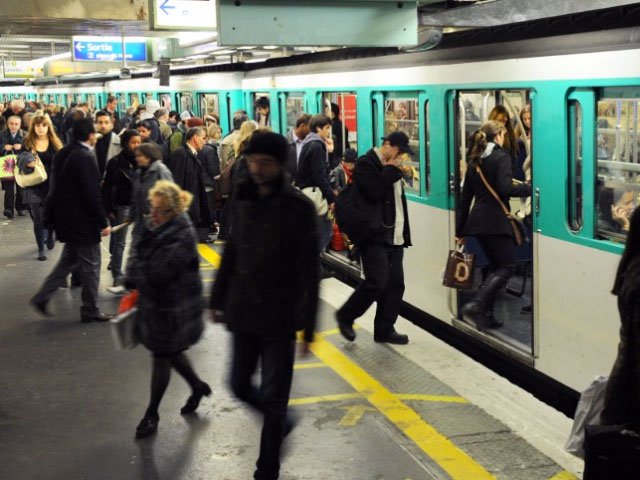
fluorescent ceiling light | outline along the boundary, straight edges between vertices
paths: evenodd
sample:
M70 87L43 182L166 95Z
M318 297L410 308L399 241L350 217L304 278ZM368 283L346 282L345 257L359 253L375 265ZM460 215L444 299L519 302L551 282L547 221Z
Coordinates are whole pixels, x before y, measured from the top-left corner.
M246 60L245 63L254 63L263 62L267 60L267 58L254 58L252 59Z
M239 50L249 50L254 49L257 47L253 46L241 46L236 48Z
M218 34L215 32L208 31L206 32L179 32L178 40L181 47L189 46L201 43L205 41L209 41L217 39Z
M274 50L280 48L277 46L265 46L261 48L264 48L262 49L269 50Z

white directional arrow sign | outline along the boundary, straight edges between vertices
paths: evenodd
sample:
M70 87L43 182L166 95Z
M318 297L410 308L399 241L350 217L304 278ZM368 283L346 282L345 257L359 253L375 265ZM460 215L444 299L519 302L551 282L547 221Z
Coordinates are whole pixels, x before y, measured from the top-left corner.
M85 45L82 43L77 43L75 49L81 52L85 49Z
M150 19L150 30L215 30L217 21L216 12L216 4L215 0L201 0L197 1L189 0L152 0L152 7Z

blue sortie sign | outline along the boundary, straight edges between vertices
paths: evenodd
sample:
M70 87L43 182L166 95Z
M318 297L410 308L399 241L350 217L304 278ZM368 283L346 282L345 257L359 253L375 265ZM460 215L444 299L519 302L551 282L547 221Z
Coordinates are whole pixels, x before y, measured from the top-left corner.
M115 62L123 60L122 49L122 43L119 41L81 41L73 40L74 59L77 61L113 61ZM125 47L126 49L126 57L127 61L136 62L147 62L147 49L146 42L127 42Z

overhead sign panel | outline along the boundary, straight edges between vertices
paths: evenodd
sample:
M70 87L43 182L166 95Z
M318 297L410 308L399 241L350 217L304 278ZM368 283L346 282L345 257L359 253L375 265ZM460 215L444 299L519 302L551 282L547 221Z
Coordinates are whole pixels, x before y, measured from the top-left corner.
M217 21L216 12L216 0L150 0L151 4L150 11L150 30L215 30Z
M123 62L123 56L122 39L119 37L95 37L73 36L72 43L73 61L106 62ZM147 62L147 41L143 38L132 38L125 38L126 61L131 62Z
M4 67L3 76L6 79L18 78L27 79L43 76L43 67L37 65L32 61L2 61Z

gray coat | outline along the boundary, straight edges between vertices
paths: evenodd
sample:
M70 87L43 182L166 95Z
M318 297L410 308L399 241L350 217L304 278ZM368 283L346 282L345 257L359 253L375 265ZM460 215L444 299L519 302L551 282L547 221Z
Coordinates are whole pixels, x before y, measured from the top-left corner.
M199 273L199 262L195 233L190 220L186 214L181 214L155 229L145 231L137 246L129 268L127 284L139 289L138 314L136 326L136 332L142 344L154 353L161 354L171 354L183 351L198 341L204 328L202 317L203 304L201 279Z
M148 193L158 180L166 180L173 181L173 177L168 167L161 161L157 160L150 165L146 170L138 169L133 181L131 203L130 220L135 223L132 234L138 240L146 229L144 217L149 214L148 201Z

